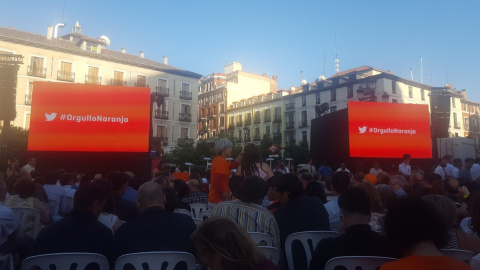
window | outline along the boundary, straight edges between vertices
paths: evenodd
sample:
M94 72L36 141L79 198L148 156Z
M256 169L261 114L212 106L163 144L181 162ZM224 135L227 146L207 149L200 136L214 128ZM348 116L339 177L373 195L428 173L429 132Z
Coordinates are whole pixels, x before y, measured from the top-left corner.
M398 103L398 100L396 99L392 99L392 103Z
M302 120L301 125L302 127L306 127L307 125L307 111L302 111L301 114L301 118Z
M478 132L478 130L477 119L473 118L472 117L472 121L473 131Z
M471 107L471 113L475 113L475 108L472 104Z
M220 117L220 127L224 127L225 125L225 121L224 117Z
M182 83L182 86L180 94L180 98L183 99L187 99L191 100L192 98L192 92L190 90L190 84L186 83Z
M347 89L347 98L353 98L353 86L348 86Z
M306 107L306 96L302 96L302 107Z
M99 53L98 52L98 46L96 44L88 43L86 45L86 51L90 51Z
M454 112L453 115L454 127L455 129L459 129L459 126L457 120L457 113Z
M112 85L125 85L124 78L124 72L120 71L114 71L114 77L112 81Z
M464 111L468 111L467 108L467 104L465 103L463 103L463 109Z
M186 83L182 83L182 91L189 92L190 92L190 84Z
M270 136L270 126L266 126L265 129L265 131L266 135Z
M58 80L67 81L73 82L74 80L73 64L69 62L61 61L60 64L60 70L58 71L57 78Z
M86 83L93 84L101 84L101 79L99 76L99 68L97 67L89 66L88 69L88 74L86 77Z
M409 94L409 98L413 98L413 90L411 86L409 86L408 89Z
M157 84L157 90L156 88L157 93L168 95L168 93L167 80L163 79L158 79Z
M33 86L33 82L29 82L28 85L27 94L26 92L25 101L25 105L31 105L32 100Z
M181 130L180 134L180 138L185 139L185 138L189 138L188 133L188 128L186 128L182 127Z
M165 126L157 126L156 138L157 137L167 137L167 127Z
M333 106L331 107L330 108L330 113L336 112L337 106Z
M238 130L238 137L240 140L241 142L242 136L242 130Z
M464 129L468 131L470 130L469 125L469 121L468 117L465 117L464 120Z
M397 94L396 87L396 81L392 81L392 94Z
M225 111L225 105L224 104L220 104L220 113L224 113Z
M320 104L321 103L320 94L321 93L316 93L315 98L316 96L316 104Z
M46 77L46 68L45 70L44 65L45 63L44 58L32 56L30 60L30 67L29 65L27 74L30 76L42 77Z
M332 89L331 92L331 102L337 101L336 100L336 89Z
M307 139L307 131L302 131L302 140L305 142L309 141Z
M421 89L421 100L424 101L425 101L425 93L424 89Z
M455 99L456 98L452 97L452 107L455 108L456 108L456 104Z

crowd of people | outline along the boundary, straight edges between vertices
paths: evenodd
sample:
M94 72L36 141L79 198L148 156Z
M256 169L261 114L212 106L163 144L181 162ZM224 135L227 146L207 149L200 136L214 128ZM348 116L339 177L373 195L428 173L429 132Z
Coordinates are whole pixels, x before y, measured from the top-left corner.
M411 155L405 154L396 171L384 172L376 162L368 172L351 172L344 163L336 170L329 167L327 162L321 162L317 170L309 157L301 167L287 166L284 161L276 163L273 169L261 160L259 148L249 143L232 162L228 161L232 153L232 143L226 139L216 141L214 149L216 156L212 161L210 172L193 172L187 181L175 179L162 161L151 181L138 181L132 172L115 171L90 177L80 173L70 173L60 170L37 173L35 159L31 158L26 166L20 168L18 161L13 159L0 183L0 253L18 253L20 260L28 256L67 252L89 252L102 254L111 260L112 265L119 256L131 253L153 251L183 251L195 254L198 264L210 269L287 269L285 242L290 233L306 231L337 231L341 236L321 240L313 249L312 260L307 264L298 247L294 247L294 269L323 269L329 259L340 256L381 256L397 258L395 262L384 264L380 269L472 269L468 264L443 255L440 249L458 249L480 254L480 160L467 159L463 161L446 155L430 173L410 166ZM26 227L23 237L17 237L19 225L11 208L28 207L38 210L42 229L36 236L33 224ZM266 233L272 237L274 246L281 254L278 265L269 261L250 237L247 232ZM203 204L213 211L212 216L202 222L198 229L191 216L179 213L179 209L191 211L191 204ZM33 216L26 219L32 222Z

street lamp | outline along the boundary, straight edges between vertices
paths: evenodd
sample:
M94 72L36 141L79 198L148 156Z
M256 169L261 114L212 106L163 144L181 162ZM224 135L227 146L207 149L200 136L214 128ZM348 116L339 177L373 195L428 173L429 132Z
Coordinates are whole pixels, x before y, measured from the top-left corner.
M191 173L191 166L195 165L189 162L185 162L185 165L189 167L189 176Z
M288 161L288 167L290 170L290 165L292 164L290 164L293 159L291 158L285 158L286 161Z
M202 158L206 161L206 166L208 170L209 166L210 165L212 164L208 161L211 161L211 158L207 157Z
M271 158L267 158L266 161L269 161L270 165L270 169L272 165L272 161L275 159Z

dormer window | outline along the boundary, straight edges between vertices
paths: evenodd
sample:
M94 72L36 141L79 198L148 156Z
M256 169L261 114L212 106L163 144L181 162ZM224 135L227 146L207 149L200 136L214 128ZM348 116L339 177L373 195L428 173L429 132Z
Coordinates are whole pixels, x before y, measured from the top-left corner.
M86 47L86 51L90 51L98 53L98 44L88 43L87 43Z

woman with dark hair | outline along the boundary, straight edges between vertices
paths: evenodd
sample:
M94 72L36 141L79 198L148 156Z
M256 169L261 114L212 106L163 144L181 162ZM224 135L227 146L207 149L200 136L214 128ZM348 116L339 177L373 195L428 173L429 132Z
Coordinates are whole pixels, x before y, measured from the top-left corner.
M6 178L8 178L12 176L20 173L19 160L16 158L12 158L14 159L9 160L9 164L7 165L6 172Z
M114 234L119 227L125 223L125 222L119 219L114 213L114 200L113 195L110 184L105 180L102 179L94 181L103 188L106 192L106 197L104 206L101 214L99 215L98 220L100 222L110 229Z
M253 175L259 176L266 181L266 180L274 175L271 169L267 164L262 161L258 148L253 144L247 144L244 149L244 152L242 160L238 168L237 167L236 175L241 175L245 177Z
M273 263L266 259L264 255L246 232L231 220L223 217L211 217L202 223L202 225L196 230L192 236L192 240L198 260L207 267L212 270L220 270L224 269L237 270L273 270L278 269Z
M304 191L304 195L305 195L308 197L318 197L324 204L328 202L327 201L325 190L323 186L320 182L316 181L308 181L306 184Z
M174 212L178 205L177 195L175 189L171 187L162 187L163 192L165 197L165 203L164 210L169 213Z
M190 191L188 186L186 182L182 180L176 178L173 182L173 188L175 189L177 197L177 208L184 209L191 211L191 209L190 205L182 201L182 199L189 195Z

